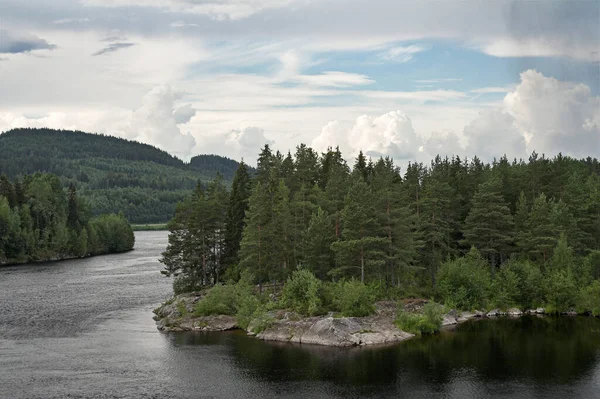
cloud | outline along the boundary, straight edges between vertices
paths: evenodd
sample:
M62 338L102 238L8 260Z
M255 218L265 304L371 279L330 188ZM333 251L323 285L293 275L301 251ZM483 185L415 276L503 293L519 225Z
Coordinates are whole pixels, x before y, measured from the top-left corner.
M367 155L374 157L389 155L398 160L414 159L418 155L419 149L422 145L422 140L416 133L412 125L411 119L401 111L394 111L375 117L365 115L359 116L351 128L347 129L338 121L329 122L322 130L320 135L315 138L311 145L320 151L325 151L329 147L339 146L342 151L346 150L345 156L354 156L360 149Z
M59 25L75 23L83 23L88 22L91 20L88 18L61 18L63 19L58 19L51 22L54 24Z
M187 104L178 108L173 112L173 116L177 124L183 124L188 123L191 119L196 113L196 110L192 108L192 104Z
M482 87L484 88L479 88L471 90L469 91L472 93L482 94L497 93L507 93L513 90L515 88L513 87Z
M157 8L163 11L178 13L188 13L208 16L215 20L237 20L249 17L256 13L269 9L285 7L295 2L292 0L168 0L164 1L150 0L86 0L83 5L99 7L150 7Z
M185 111L177 113L181 108L175 110L175 101L181 97L180 93L165 85L156 87L146 94L142 100L142 105L132 113L130 124L128 129L122 133L130 138L154 145L180 157L185 158L189 157L196 144L194 137L190 134L182 133L178 125L178 120L181 122L187 117L191 118L190 113ZM185 118L181 118L184 114Z
M131 47L137 44L129 42L118 42L116 43L111 43L107 46L100 50L92 54L93 56L97 56L106 54L118 51L118 50Z
M262 147L267 144L273 148L275 144L275 141L266 137L263 129L255 126L248 126L241 128L232 129L224 133L222 132L212 133L204 132L199 134L199 143L195 153L215 154L226 156L238 160L242 159L252 166L256 163L258 155Z
M498 158L505 154L510 157L525 158L527 154L526 150L525 139L522 131L516 126L514 118L506 112L500 109L495 109L482 112L477 118L464 128L464 135L468 140L466 152L469 157L477 156L486 161L491 161L494 157Z
M169 26L170 26L174 28L195 27L198 27L199 25L200 24L190 23L186 23L186 22L182 20L177 20L179 21L175 21L171 22Z
M415 80L415 82L420 83L428 83L426 84L433 83L452 82L462 81L462 78L441 78L439 79L427 79Z
M392 61L400 63L404 63L408 62L413 59L415 54L426 51L428 49L425 47L416 45L392 47L383 52L378 54L378 58L385 61Z
M534 151L552 156L560 152L575 157L600 156L600 97L592 95L589 87L582 84L560 81L552 77L547 77L534 70L528 70L520 74L521 81L515 88L507 93L501 106L495 109L483 112L464 129L464 134L468 139L467 151L469 155L477 155L487 160L506 154L510 157L526 158L527 154Z
M504 100L504 108L514 118L516 126L528 137L527 147L530 152L534 150L539 153L554 154L561 151L565 154L583 157L591 155L600 157L600 97L592 95L590 88L586 85L569 82L563 82L551 77L547 77L533 69L521 73L521 82L514 91L507 94Z
M340 88L371 84L376 82L368 77L368 76L360 74L350 73L335 71L327 71L320 74L314 75L299 75L291 78L292 81L306 84L311 86L326 87L335 87Z
M431 136L427 139L425 141L423 148L429 157L434 157L437 155L444 156L461 155L464 153L464 149L460 142L460 138L453 132L448 132L444 133L438 132L432 132Z
M57 47L56 46L47 42L47 41L31 34L17 33L11 32L5 29L0 29L0 53L9 54L27 53L36 50L51 50Z

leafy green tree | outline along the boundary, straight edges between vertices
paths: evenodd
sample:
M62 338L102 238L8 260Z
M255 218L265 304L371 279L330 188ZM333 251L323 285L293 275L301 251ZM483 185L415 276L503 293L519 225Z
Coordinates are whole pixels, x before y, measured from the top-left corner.
M465 257L443 263L437 275L437 294L440 300L449 306L461 309L468 310L485 308L489 300L491 291L491 278L488 265L476 248L472 247Z

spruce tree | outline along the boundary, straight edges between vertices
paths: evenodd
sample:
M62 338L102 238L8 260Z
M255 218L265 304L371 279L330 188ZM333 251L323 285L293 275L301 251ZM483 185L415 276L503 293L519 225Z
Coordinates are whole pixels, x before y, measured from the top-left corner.
M360 270L361 283L365 281L365 276L371 269L381 267L384 263L384 254L380 249L388 240L377 236L377 215L374 205L374 197L369 187L361 176L355 176L345 200L345 205L341 215L342 227L342 240L333 243L332 248L336 254L340 263L338 270L342 271L356 269Z
M558 228L555 224L553 216L553 203L547 199L546 195L542 193L534 200L527 223L527 236L528 240L526 245L530 256L545 263L550 259L553 249L556 244L559 234Z
M510 253L514 237L514 222L508 206L502 196L502 181L497 177L493 177L480 185L473 198L470 211L465 221L464 231L465 242L470 246L475 246L479 251L489 261L493 275L497 265L507 258Z
M320 207L312 215L308 228L304 231L302 239L302 249L303 257L302 266L312 271L318 277L323 280L327 278L327 273L333 268L334 262L333 252L330 247L335 240L334 230L332 228L332 220L329 214Z
M251 179L246 165L242 160L234 176L228 206L224 240L223 263L228 270L238 263L238 253L245 223L246 212L248 209L248 201L251 191ZM236 278L234 269L231 269L233 274L230 277Z

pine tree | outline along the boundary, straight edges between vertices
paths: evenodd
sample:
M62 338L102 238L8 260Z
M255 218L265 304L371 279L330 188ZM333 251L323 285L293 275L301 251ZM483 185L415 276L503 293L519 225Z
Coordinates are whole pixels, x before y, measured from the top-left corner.
M398 167L397 169L390 158L378 160L374 166L371 187L375 197L378 222L381 227L382 236L386 238L386 244L383 249L386 255L385 273L386 279L391 285L400 284L403 277L409 269L413 268L413 262L417 254L417 244L415 236L416 216L411 213L409 208L403 205L400 189L401 180Z
M526 244L530 256L545 263L548 261L551 256L552 250L555 246L559 235L559 231L553 220L553 205L551 201L548 201L546 195L542 193L534 200L527 223L527 236L528 240Z
M304 232L302 241L303 267L310 269L319 279L326 279L328 272L334 267L334 260L333 253L330 247L335 240L335 236L332 227L332 219L320 206L313 214L310 220L308 228Z
M223 263L227 269L238 263L238 253L245 223L246 210L248 210L248 201L251 191L251 181L246 164L242 160L234 176L228 206L224 240ZM229 277L236 277L233 269L231 269L234 275Z
M366 182L370 181L369 180L369 172L366 158L361 150L359 153L355 161L355 162L352 173L361 177Z
M343 271L349 269L359 269L361 282L365 282L365 274L374 268L384 265L384 255L380 248L387 243L387 239L376 236L377 222L377 216L374 206L374 197L369 187L361 176L355 176L345 200L345 205L341 215L342 225L342 240L332 243L332 249L336 253L341 264L338 270Z
M451 217L452 213L449 199L452 195L452 190L448 184L444 182L440 182L435 179L426 178L420 200L420 212L418 217L419 239L422 244L420 254L420 258L422 263L429 271L432 288L435 284L435 276L441 263L452 251L450 245L452 229L451 226L452 221Z
M475 246L491 265L492 276L498 263L508 258L514 237L514 222L508 206L502 196L502 183L499 178L494 177L480 185L473 198L471 209L465 221L464 232L465 242L470 246Z

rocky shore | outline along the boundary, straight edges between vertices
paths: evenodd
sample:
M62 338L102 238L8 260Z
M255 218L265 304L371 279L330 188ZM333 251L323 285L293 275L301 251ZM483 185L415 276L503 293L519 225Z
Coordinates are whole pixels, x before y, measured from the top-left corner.
M392 301L384 301L375 303L376 313L366 317L339 317L331 313L322 316L304 317L292 312L282 310L268 312L270 323L257 334L251 322L247 329L248 334L266 341L276 341L344 347L396 343L410 338L415 335L401 330L394 323L397 310L397 303ZM190 293L181 295L167 302L154 310L156 323L159 330L167 332L184 331L222 331L240 329L235 317L228 315L194 316L194 306L203 297L201 293ZM471 312L463 312L452 310L443 315L442 327L447 327L459 324L475 318L491 318L504 316L519 317L525 314L543 315L545 312L543 308L528 310L524 312L519 309L513 308L506 311L495 309L488 312L479 311ZM427 301L423 300L405 301L405 309L412 312L419 312Z

